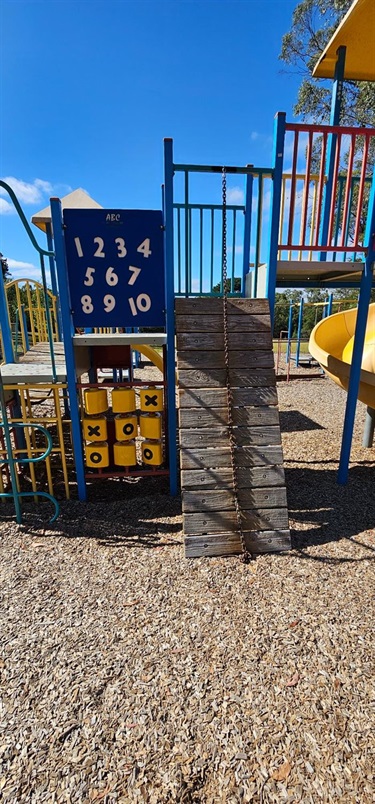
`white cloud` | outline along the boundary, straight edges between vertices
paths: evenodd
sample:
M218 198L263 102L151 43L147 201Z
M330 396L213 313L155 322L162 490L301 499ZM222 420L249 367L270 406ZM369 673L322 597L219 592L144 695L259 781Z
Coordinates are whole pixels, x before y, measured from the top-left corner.
M20 202L26 204L36 204L41 202L45 194L51 192L52 186L50 183L40 179L35 179L33 183L29 183L12 176L2 178L5 183L9 184ZM4 188L0 188L0 195L6 195L6 191Z
M13 279L18 279L25 278L42 282L41 271L40 267L29 262L17 260L8 257L7 261L9 270ZM46 267L46 275L47 283L49 283L50 277L48 269Z
M54 195L62 197L72 191L71 186L64 184L56 184L54 185L47 181L37 178L32 182L27 182L12 176L8 176L1 179L11 187L21 205L36 205L41 206L46 205L50 197ZM0 198L0 214L14 214L16 211L5 188L0 187L0 196L5 196L5 198Z
M244 204L244 191L240 187L236 186L227 189L227 203L232 204L240 204L240 205Z
M257 140L259 138L260 134L256 131L252 131L250 135L250 139L253 141Z
M6 199L0 198L0 214L4 215L11 214L15 213L15 208L12 203L8 202Z

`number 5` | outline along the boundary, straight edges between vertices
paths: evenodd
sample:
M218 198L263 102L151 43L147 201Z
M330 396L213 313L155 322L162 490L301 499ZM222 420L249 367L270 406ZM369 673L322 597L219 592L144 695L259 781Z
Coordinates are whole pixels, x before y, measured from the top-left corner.
M94 284L94 278L95 268L91 267L88 267L86 271L84 282L85 286L90 286Z

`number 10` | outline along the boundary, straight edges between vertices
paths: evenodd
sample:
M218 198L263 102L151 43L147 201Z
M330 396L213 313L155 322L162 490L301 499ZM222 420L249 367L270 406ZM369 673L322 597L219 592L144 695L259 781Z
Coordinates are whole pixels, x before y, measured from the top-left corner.
M138 312L147 312L151 307L151 300L149 294L139 294L134 302L134 297L128 298L130 308L133 316L137 316Z

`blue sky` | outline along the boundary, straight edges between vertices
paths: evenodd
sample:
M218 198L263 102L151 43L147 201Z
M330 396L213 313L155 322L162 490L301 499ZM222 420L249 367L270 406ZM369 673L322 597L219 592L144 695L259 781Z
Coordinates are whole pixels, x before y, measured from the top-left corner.
M1 91L1 177L13 185L28 219L47 204L51 195L62 195L81 186L105 208L160 208L160 186L163 180L163 137L173 137L175 161L194 163L271 165L273 119L276 111L285 111L290 120L299 82L298 76L283 73L279 55L282 36L290 27L292 12L298 0L109 0L2 0L0 50L2 80ZM36 255L5 195L0 195L0 250L9 260L13 276L38 276ZM229 182L230 197L240 199L243 186L231 178ZM205 201L204 175L194 191ZM46 245L43 233L34 230L41 245Z

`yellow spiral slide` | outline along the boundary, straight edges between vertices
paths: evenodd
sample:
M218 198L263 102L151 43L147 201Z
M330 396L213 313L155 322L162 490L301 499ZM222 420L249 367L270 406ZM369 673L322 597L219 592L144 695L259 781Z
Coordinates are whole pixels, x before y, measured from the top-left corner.
M311 354L319 363L326 374L345 390L348 390L349 379L353 348L357 309L356 308L337 313L324 319L317 324L310 335L309 350ZM375 304L370 304L362 360L358 399L366 405L375 409Z

